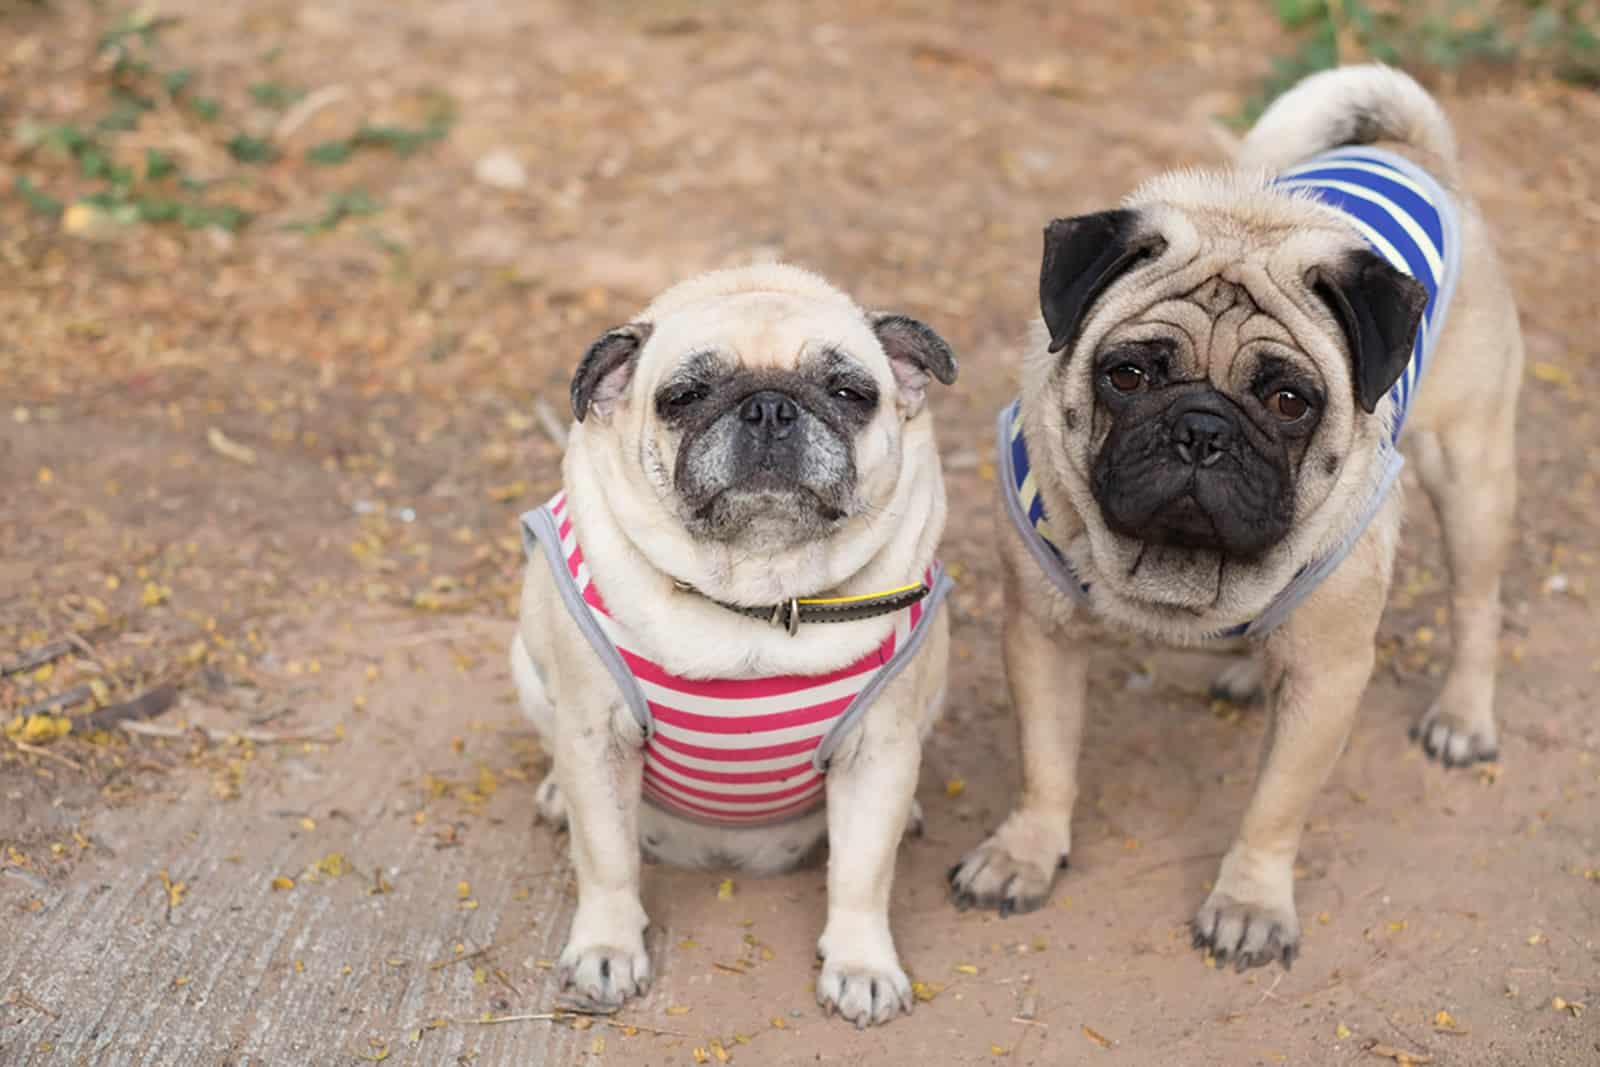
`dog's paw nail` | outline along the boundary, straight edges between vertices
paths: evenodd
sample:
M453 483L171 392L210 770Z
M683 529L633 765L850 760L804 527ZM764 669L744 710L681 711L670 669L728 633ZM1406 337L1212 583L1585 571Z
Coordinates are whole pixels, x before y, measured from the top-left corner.
M1063 854L1060 858L1058 864L1058 870L1064 871L1070 868L1070 862L1069 855Z
M956 883L957 879L962 869L962 863L958 862L950 867L947 872L946 877L947 882L953 887Z
M1285 971L1291 970L1296 954L1296 946L1292 945L1285 945L1282 950L1281 961Z

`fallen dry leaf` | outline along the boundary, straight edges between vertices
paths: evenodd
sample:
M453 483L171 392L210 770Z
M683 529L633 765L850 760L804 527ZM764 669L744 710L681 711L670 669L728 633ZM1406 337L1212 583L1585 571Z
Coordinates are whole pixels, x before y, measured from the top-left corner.
M1413 1053L1382 1044L1375 1043L1366 1049L1370 1054L1395 1060L1402 1067L1414 1064L1420 1065L1432 1063L1434 1059L1432 1055L1424 1053Z
M1086 1024L1082 1024L1082 1033L1090 1040L1103 1048L1109 1049L1113 1047L1113 1042L1102 1034Z

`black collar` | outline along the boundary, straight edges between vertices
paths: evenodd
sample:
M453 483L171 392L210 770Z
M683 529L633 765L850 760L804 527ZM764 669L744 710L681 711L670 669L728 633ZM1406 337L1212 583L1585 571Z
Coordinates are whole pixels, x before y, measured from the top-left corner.
M728 603L706 595L687 583L676 580L675 585L681 591L693 592L726 609L748 617L767 620L772 626L785 628L791 637L797 633L802 622L815 623L844 622L863 620L889 614L910 607L928 595L930 588L925 582L918 582L878 593L838 597L792 598L767 606L747 606Z

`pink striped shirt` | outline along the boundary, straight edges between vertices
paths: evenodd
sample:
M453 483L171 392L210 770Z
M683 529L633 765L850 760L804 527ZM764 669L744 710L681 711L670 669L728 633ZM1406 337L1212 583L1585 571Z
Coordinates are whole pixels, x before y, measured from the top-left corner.
M647 800L678 815L703 822L737 825L772 823L808 813L823 802L826 759L882 688L911 660L950 585L937 562L925 573L930 595L898 613L891 633L874 649L851 664L826 674L696 679L675 674L639 653L626 630L609 612L578 545L564 491L522 519L530 550L540 542L574 617L617 680L645 730L643 793Z

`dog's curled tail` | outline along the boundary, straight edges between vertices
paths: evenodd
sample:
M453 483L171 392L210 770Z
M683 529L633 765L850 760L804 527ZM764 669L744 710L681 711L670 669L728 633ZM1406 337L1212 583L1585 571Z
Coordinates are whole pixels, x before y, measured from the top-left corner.
M1408 74L1380 64L1341 67L1308 76L1272 103L1243 140L1238 153L1239 166L1276 173L1330 148L1384 141L1397 141L1433 155L1445 172L1439 175L1454 182L1458 175L1457 147L1450 123L1434 98Z

